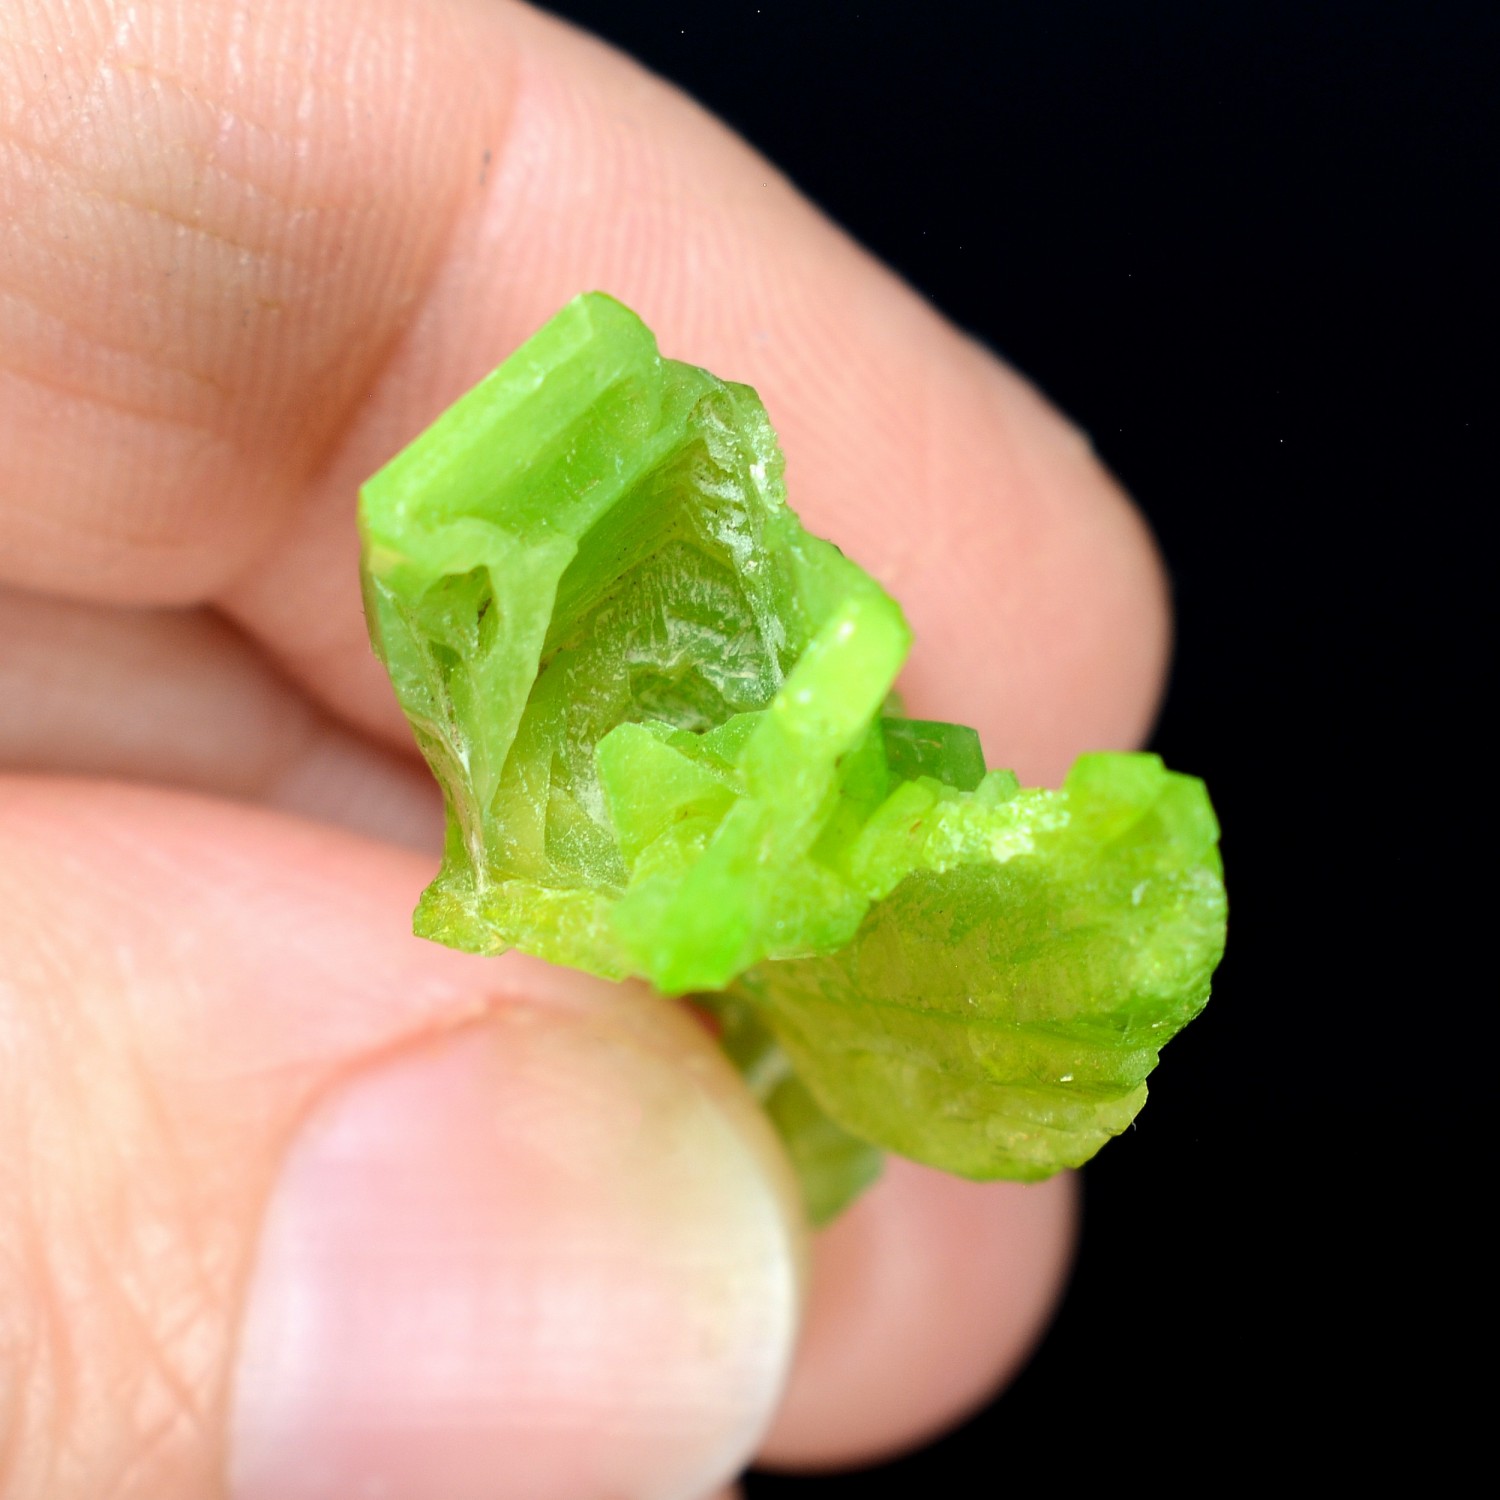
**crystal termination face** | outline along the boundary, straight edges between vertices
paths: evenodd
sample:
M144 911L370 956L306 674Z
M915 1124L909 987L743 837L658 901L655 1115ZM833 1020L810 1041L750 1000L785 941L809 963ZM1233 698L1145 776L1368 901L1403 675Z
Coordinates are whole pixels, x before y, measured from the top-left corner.
M777 440L755 392L659 355L652 333L622 305L597 292L575 300L363 486L360 511L365 605L372 640L447 802L445 859L415 914L418 934L473 953L515 948L607 977L641 976L668 994L700 993L720 1014L725 1044L785 1135L815 1219L826 1219L875 1175L873 1143L968 1176L1035 1179L1083 1161L1136 1115L1160 1047L1203 1006L1224 941L1225 907L1214 817L1203 785L1142 754L1083 756L1058 791L1022 789L1009 771L987 769L974 730L894 714L891 691L911 638L896 602L837 548L806 533L786 503Z

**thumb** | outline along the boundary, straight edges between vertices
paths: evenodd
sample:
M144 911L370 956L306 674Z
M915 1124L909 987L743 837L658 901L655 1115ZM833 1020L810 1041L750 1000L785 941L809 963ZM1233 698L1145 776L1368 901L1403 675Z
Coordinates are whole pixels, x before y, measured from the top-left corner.
M475 960L424 945L407 934L422 861L352 837L205 800L117 786L0 780L0 1494L7 1500L126 1496L299 1500L381 1494L399 1500L701 1496L734 1474L756 1447L782 1387L799 1313L801 1232L783 1162L750 1100L699 1027L666 1003L519 959Z

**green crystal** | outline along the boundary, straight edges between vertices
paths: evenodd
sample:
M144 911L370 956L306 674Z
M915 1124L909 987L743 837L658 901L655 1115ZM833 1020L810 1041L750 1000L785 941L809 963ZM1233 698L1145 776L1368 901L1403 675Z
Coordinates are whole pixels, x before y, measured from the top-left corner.
M879 1176L882 1160L880 1148L842 1128L824 1111L797 1072L758 1008L735 992L704 998L721 1023L721 1044L781 1135L798 1178L808 1215L814 1224L826 1223Z
M1223 945L1224 905L1216 847L1217 826L1201 781L1167 772L1155 756L1091 755L1078 760L1060 793L1020 790L993 772L973 795L911 782L890 803L908 802L895 831L873 819L866 829L888 857L900 840L903 860L883 866L876 900L853 943L834 954L756 966L739 982L822 1107L852 1133L963 1175L1031 1180L1083 1162L1136 1116L1161 1046L1202 1008Z
M787 1138L819 1218L833 1211L873 1174L869 1141L971 1176L1037 1177L1083 1160L1136 1114L1157 1049L1203 1005L1223 941L1224 906L1213 816L1200 782L1167 772L1153 756L1101 755L1081 759L1061 791L1022 790L1008 771L987 771L972 729L900 716L890 690L911 641L898 605L839 549L806 533L786 504L777 440L754 391L659 356L651 332L617 301L596 293L577 299L367 483L361 501L366 610L373 642L447 801L444 864L416 911L419 934L475 953L517 948L607 977L643 976L666 993L720 992L726 1044L748 1072L778 1080L762 1098Z

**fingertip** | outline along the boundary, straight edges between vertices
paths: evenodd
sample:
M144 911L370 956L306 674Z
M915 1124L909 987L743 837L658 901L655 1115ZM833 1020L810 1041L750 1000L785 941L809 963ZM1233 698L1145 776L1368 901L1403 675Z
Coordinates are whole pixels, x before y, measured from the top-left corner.
M222 1493L226 1407L234 1412L231 1492L244 1500L338 1500L374 1492L414 1500L571 1500L614 1493L692 1500L731 1479L757 1446L783 1387L802 1305L804 1233L789 1169L763 1114L703 1028L670 1002L517 957L481 960L414 940L407 915L425 863L420 857L248 808L119 784L0 778L0 921L15 994L0 986L0 1023L17 1045L0 1051L1 1132L16 1148L0 1192L25 1254L0 1258L0 1306L16 1309L18 1341L0 1338L0 1411L10 1375L27 1396L0 1470L48 1475L65 1451L73 1480L35 1493L102 1495L128 1472L135 1492L165 1497ZM161 1423L164 1371L178 1400ZM61 1398L47 1359L69 1370Z
M334 1092L298 1135L270 1206L246 1316L233 1406L232 1491L237 1500L325 1500L376 1493L449 1500L626 1495L696 1497L739 1472L769 1420L789 1361L801 1299L800 1226L784 1164L747 1097L699 1027L647 995L626 995L618 1006L512 1008L388 1062Z
M1055 1308L1066 1278L1077 1227L1077 1191L1071 1175L1032 1185L968 1182L893 1158L881 1182L815 1241L807 1323L781 1408L758 1460L772 1468L827 1469L877 1461L927 1440L985 1403L1014 1375L1029 1355Z

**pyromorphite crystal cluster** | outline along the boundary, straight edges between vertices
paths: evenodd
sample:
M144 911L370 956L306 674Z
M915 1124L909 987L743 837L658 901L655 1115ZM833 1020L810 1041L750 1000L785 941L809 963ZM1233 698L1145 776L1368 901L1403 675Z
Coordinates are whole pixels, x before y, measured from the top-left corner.
M859 566L804 530L786 504L777 441L755 392L659 355L651 332L620 303L596 293L575 300L365 485L361 505L366 609L372 640L448 802L445 860L415 915L419 934L473 952L519 949L608 977L643 976L665 992L714 994L727 1045L787 1138L816 1218L825 1218L873 1175L871 1142L970 1176L1033 1179L1081 1162L1135 1116L1160 1047L1203 1006L1224 939L1224 905L1214 817L1202 785L1141 754L1084 756L1059 791L1021 789L1009 771L987 770L973 730L895 714L890 690L911 640L899 608Z

